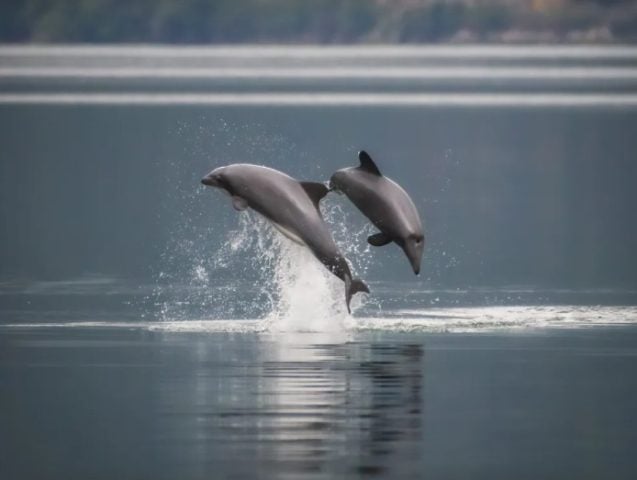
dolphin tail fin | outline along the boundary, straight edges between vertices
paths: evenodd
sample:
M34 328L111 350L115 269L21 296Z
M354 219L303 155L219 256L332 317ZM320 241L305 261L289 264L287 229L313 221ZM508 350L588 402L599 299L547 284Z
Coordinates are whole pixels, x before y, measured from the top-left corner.
M349 275L346 275L345 278L346 301L348 313L351 313L350 303L352 298L355 293L362 292L369 293L370 291L367 285L360 279L356 278L352 279Z

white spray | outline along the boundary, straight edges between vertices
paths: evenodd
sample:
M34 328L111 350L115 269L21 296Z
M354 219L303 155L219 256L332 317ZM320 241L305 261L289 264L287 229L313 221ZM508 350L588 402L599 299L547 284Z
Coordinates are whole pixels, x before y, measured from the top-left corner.
M170 259L174 258L178 264L166 269L173 272L171 285L181 285L180 291L172 291L169 299L162 302L162 318L167 321L212 319L219 320L246 319L259 321L259 330L278 331L316 331L327 332L353 328L355 319L346 312L344 283L325 268L306 247L295 244L273 228L270 223L255 213L248 211L238 215L239 227L226 233L224 242L213 247L206 238L216 237L210 226L208 231L195 233L196 241L179 242L177 246L184 247L164 257ZM362 237L369 233L367 227L351 230L338 201L323 201L322 212L343 254L353 262L352 269L355 276L364 276L368 259L368 248ZM366 296L357 293L352 300L351 306L353 313L362 306Z

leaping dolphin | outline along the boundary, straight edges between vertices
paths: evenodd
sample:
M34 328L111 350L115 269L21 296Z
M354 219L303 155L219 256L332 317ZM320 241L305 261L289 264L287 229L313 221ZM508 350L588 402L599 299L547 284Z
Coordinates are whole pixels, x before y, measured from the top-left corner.
M409 260L415 275L419 274L425 240L421 220L415 205L405 190L392 180L382 175L375 163L365 151L359 151L358 156L361 166L342 169L334 173L330 180L330 189L344 193L365 216L381 231L370 236L367 241L374 246L383 246L393 241L402 248Z
M347 308L351 314L350 305L351 297L358 292L370 292L367 286L361 279L353 278L348 263L337 247L330 232L321 215L318 202L328 193L328 188L323 183L301 182L279 171L267 167L248 164L233 164L215 169L200 180L204 185L219 188L231 195L233 207L240 212L250 207L265 217L283 234L295 242L308 247L318 260L326 266L328 270L345 282L345 292Z

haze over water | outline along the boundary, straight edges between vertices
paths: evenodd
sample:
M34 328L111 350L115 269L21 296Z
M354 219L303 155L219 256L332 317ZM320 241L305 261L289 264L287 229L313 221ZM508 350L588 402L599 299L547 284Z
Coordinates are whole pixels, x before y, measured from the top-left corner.
M78 47L0 47L0 447L0 478L360 478L634 478L635 471L637 272L635 208L637 204L637 49L632 47ZM327 273L306 250L289 243L253 214L237 214L226 196L203 188L198 180L213 167L236 162L264 164L306 180L325 181L336 169L356 164L356 151L369 150L383 172L409 191L424 218L427 241L421 277L414 277L404 256L394 245L372 250L364 239L375 231L344 197L330 194L321 208L353 270L370 284L371 296L357 298L353 317L346 316L341 282Z

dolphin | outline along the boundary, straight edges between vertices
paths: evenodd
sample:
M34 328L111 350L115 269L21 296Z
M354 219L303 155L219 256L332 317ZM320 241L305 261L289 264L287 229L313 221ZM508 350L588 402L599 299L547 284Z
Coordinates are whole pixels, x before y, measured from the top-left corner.
M405 190L392 180L382 175L380 171L366 151L359 151L358 156L361 166L342 169L333 174L329 183L330 189L345 194L364 215L381 231L368 237L368 243L379 247L394 242L403 250L407 257L415 274L419 274L425 240L421 220L415 205Z
M281 233L293 241L309 248L316 258L332 273L345 282L345 293L347 309L351 313L350 302L353 295L358 292L369 292L367 285L361 280L353 277L347 261L340 252L319 210L319 203L329 190L323 183L301 182L282 172L267 167L248 164L233 164L215 169L200 180L205 185L221 189L231 196L233 207L240 212L249 207L268 219Z

